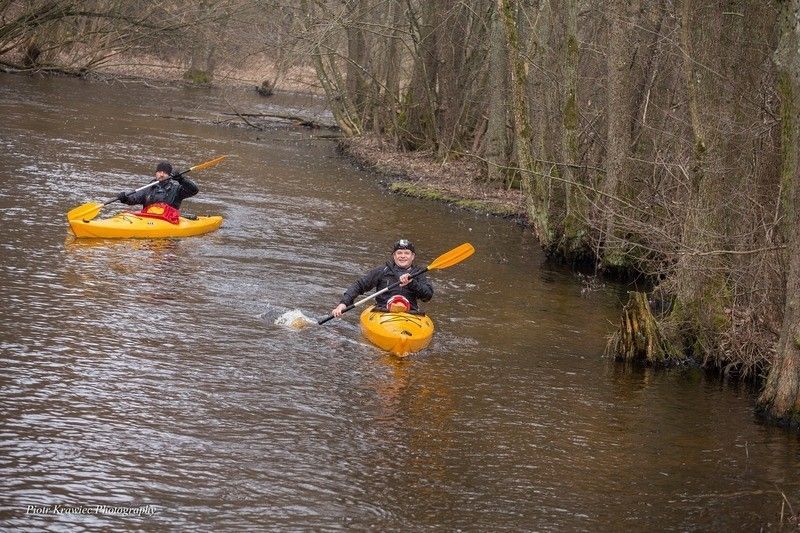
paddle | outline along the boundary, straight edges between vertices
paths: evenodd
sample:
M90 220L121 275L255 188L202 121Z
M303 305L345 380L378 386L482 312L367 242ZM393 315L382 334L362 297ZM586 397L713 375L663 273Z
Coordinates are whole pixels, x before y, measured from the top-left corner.
M67 220L74 220L80 219L86 221L94 219L103 207L119 200L115 198L102 203L90 202L74 208L67 213ZM192 171L201 170L214 167L225 159L228 155L224 155L194 166L172 177L175 178L179 177ZM141 191L158 183L158 181L154 181L137 189L130 194Z
M431 270L447 268L461 262L471 256L475 251L473 246L469 243L464 243L438 257L427 266L412 275L411 279L427 271ZM369 300L394 288L400 285L399 281L356 302L345 308L342 312L347 312ZM317 321L318 325L322 325L335 317L331 314Z

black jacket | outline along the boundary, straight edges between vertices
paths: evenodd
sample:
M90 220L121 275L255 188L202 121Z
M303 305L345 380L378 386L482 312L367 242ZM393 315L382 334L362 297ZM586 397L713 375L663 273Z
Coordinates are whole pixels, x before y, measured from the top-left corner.
M181 177L176 179L171 178L159 182L141 191L130 194L120 201L125 204L130 205L134 205L141 204L145 207L154 203L164 203L170 205L176 209L180 209L180 205L183 199L196 195L199 190L196 184L188 178Z
M373 269L353 284L344 294L340 302L348 306L354 303L356 297L373 289L377 291L399 281L399 277L405 273L414 274L422 269L413 265L409 269L404 269L396 265L392 259L384 265ZM387 301L393 296L398 294L407 298L411 304L413 312L418 312L417 298L425 303L433 297L433 287L427 279L425 274L420 274L404 287L399 286L376 297L376 309L385 311Z

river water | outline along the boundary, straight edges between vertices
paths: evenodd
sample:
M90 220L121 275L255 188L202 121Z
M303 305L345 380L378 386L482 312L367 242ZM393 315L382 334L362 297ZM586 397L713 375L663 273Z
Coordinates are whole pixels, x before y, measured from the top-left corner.
M513 223L386 193L374 176L341 159L323 133L280 124L261 132L212 124L232 111L271 112L277 106L321 112L320 103L287 96L262 101L244 92L178 89L2 75L0 79L0 361L0 524L8 530L152 529L195 530L309 529L442 530L753 530L789 527L800 508L800 447L797 436L759 423L753 414L754 393L686 368L660 372L624 368L601 357L606 337L612 330L625 289L611 284L590 287L566 269L548 264L526 230ZM425 307L438 326L433 343L426 351L398 361L362 340L355 311L325 325L292 330L275 322L289 311L323 317L357 275L387 259L391 243L402 236L416 241L418 262L425 263L462 242L471 242L478 251L462 264L430 273L437 294ZM108 199L146 183L159 159L169 159L181 170L224 153L231 156L218 167L193 174L202 193L184 203L184 211L224 215L224 227L209 236L163 241L77 241L69 236L64 213L83 202Z

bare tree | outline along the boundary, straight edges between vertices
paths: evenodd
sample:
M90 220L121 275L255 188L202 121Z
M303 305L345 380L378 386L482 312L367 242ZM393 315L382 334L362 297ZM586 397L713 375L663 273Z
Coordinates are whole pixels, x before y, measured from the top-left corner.
M609 33L607 56L608 65L607 72L607 155L606 174L601 187L604 196L600 199L602 225L603 263L610 268L624 266L624 260L613 214L617 211L609 199L618 195L621 184L630 176L631 167L629 161L631 156L633 111L633 64L631 40L632 29L638 23L637 18L639 7L639 1L612 0L609 5L608 21Z
M760 405L772 416L795 426L800 426L800 206L800 151L798 129L800 125L800 0L787 0L782 2L779 20L780 41L773 58L778 71L778 89L781 99L781 152L782 156L781 173L781 207L785 217L782 227L787 244L788 270L786 281L784 317L776 352L776 359L770 370L764 390L759 399Z
M503 21L507 44L510 78L511 105L513 120L513 137L518 166L522 173L522 188L527 196L527 212L540 243L546 248L552 244L553 237L549 223L549 198L547 191L550 183L545 181L531 152L533 145L532 129L530 125L528 101L525 96L527 85L527 70L521 48L517 17L518 3L514 0L497 0L498 11Z
M487 161L487 178L489 182L497 184L505 184L507 175L505 169L508 165L508 137L507 133L508 121L508 73L506 51L506 39L504 31L504 25L500 15L495 8L492 17L492 27L490 40L488 92L488 106L486 124L485 157Z
M562 60L563 76L563 87L561 105L562 127L560 154L562 163L559 167L560 174L564 179L564 191L563 236L559 247L562 254L569 259L577 259L586 254L589 229L587 222L587 191L577 184L580 174L574 171L580 162L578 134L579 123L578 92L579 43L578 38L578 0L565 0L562 5L564 23Z
M353 136L360 133L362 120L351 100L352 95L346 92L345 81L340 65L340 56L337 47L337 28L335 22L342 16L341 12L329 11L322 5L323 15L318 15L317 10L318 6L309 0L302 0L301 5L304 21L303 29L310 44L310 53L317 76L327 97L332 112L339 126L345 134Z
M406 120L402 121L400 134L401 146L407 149L427 149L432 150L436 148L436 110L438 106L437 84L438 80L438 53L439 39L437 23L442 9L440 0L432 0L415 9L409 9L407 13L414 45L413 54L413 67L404 102Z

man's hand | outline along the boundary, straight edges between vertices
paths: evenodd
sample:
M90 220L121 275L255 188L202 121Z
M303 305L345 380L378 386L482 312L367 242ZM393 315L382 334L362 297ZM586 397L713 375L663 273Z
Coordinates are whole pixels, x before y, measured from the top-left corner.
M347 306L343 303L341 303L335 307L331 312L331 314L335 317L340 317L346 308Z

